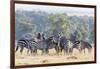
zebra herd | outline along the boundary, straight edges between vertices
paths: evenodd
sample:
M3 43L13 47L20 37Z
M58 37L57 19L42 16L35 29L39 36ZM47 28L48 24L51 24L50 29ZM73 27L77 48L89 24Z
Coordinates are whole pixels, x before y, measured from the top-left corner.
M27 50L28 55L30 51L32 55L33 54L37 54L37 50L41 50L42 52L42 54L48 54L49 53L49 49L53 49L54 48L57 54L62 53L60 52L64 51L64 54L72 54L73 53L73 49L75 48L81 53L83 50L85 54L85 50L87 47L88 52L91 52L92 47L91 44L90 44L87 42L83 40L71 39L72 38L69 39L64 36L55 35L57 36L55 36L53 35L47 38L44 37L44 34L37 33L39 34L35 37L29 38L30 39L22 38L17 41L17 44L15 48L16 48L15 51L18 51L19 47L20 49L20 53L23 53L24 48L28 49Z

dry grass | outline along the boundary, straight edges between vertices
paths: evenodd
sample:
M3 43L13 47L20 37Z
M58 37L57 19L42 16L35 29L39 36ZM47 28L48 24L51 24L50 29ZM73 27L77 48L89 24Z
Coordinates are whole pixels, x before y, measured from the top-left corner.
M41 64L45 64L58 63L62 63L75 62L79 62L90 61L94 61L94 48L93 48L91 53L88 53L87 49L85 55L82 51L81 55L78 50L74 49L74 53L71 55L64 55L62 51L62 53L59 54L61 55L57 55L54 49L49 50L49 54L47 55L41 55L41 51L39 49L38 51L38 55L33 56L35 55L31 55L27 54L27 51L26 53L27 50L24 50L23 54L20 54L18 50L15 54L15 62L16 66L19 65L30 65Z

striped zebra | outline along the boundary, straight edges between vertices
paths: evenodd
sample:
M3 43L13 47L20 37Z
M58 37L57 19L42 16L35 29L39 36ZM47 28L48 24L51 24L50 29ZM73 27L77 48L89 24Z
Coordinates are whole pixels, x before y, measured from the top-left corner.
M18 39L16 50L17 52L20 47L20 53L22 53L25 47L27 49L27 53L28 55L30 50L31 54L33 53L37 53L37 47L36 49L37 43L33 40L35 39L20 39L19 41Z
M91 44L89 42L82 40L78 40L79 43L75 45L74 44L74 48L78 49L81 54L83 50L84 52L84 54L86 50L84 49L87 49L89 53L91 52L92 48Z
M71 55L73 51L73 48L76 48L77 44L79 44L79 42L78 41L74 41L70 39L68 39L64 36L63 35L60 39L60 51L62 52L63 49L64 51L65 56L66 54Z

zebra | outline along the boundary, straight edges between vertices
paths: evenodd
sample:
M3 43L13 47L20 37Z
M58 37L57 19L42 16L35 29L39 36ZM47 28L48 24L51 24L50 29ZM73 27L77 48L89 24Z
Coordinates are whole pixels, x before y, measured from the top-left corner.
M18 50L20 46L20 53L23 53L24 48L27 48L27 53L28 55L30 50L31 54L34 53L35 53L36 55L37 51L36 45L37 47L36 43L37 44L34 39L24 39L26 38L18 40L16 50L14 51L18 51Z
M76 48L77 44L79 44L79 42L78 41L74 41L65 37L66 36L62 36L60 39L60 51L62 52L63 49L64 51L65 56L66 54L71 55L73 51L73 48Z
M79 44L77 44L73 47L77 49L78 49L81 54L83 50L84 52L85 54L85 49L87 49L89 53L91 52L92 48L91 44L89 42L82 40L78 40Z

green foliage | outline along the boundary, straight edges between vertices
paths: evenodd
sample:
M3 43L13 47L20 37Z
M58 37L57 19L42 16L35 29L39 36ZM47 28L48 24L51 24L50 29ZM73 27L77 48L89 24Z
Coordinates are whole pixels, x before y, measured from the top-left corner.
M52 25L52 30L56 30L55 29L61 33L63 33L65 35L68 33L70 33L70 30L72 25L70 24L69 17L68 18L67 14L63 13L64 14L51 14L49 15L49 19Z
M69 16L65 13L50 13L39 11L16 11L15 22L16 38L18 38L27 33L31 33L33 34L38 32L42 32L46 34L47 37L51 35L52 33L56 31L56 32L66 36L68 38L72 37L70 35L72 34L79 37L77 38L80 40L87 40L89 42L93 42L94 37L93 32L94 27L93 29L93 27L94 23L93 25L94 20L92 16L91 17L87 16ZM78 32L75 32L76 31Z

